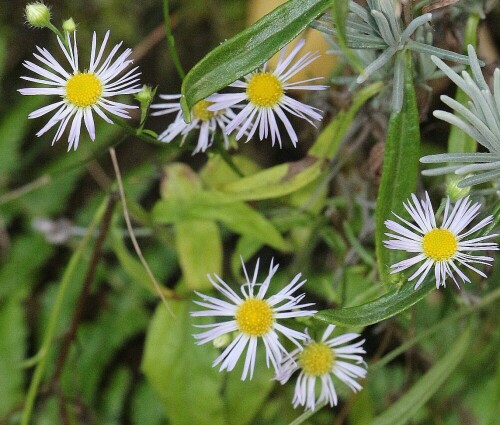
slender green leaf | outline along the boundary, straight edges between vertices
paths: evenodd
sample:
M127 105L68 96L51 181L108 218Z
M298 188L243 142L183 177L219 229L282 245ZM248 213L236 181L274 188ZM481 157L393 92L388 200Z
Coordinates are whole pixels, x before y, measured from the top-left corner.
M24 392L24 372L20 365L26 353L27 345L27 326L25 316L23 310L23 300L18 294L11 297L0 304L0 383L0 418L5 416L10 410L14 409L19 402L23 400Z
M356 52L347 46L346 30L345 28L349 12L349 0L332 0L332 13L336 31L336 40L343 53L351 66L360 74L364 71L364 66Z
M376 251L378 262L379 272L384 282L391 282L389 267L401 259L404 254L400 251L390 250L384 247L383 242L386 230L384 222L392 217L392 211L404 216L403 203L416 188L420 140L419 123L419 116L412 76L413 72L410 52L406 53L406 62L403 106L401 112L396 112L391 115L385 147L384 161L381 180L378 194L376 212Z
M408 309L422 299L436 287L426 279L418 290L415 290L413 284L409 283L405 283L402 288L394 290L374 300L359 306L337 309L323 310L317 313L314 317L319 320L333 324L348 326L365 326L383 321L399 313Z
M175 315L175 319L161 303L157 308L146 337L145 350L142 364L142 368L149 381L162 399L170 425L221 425L225 423L223 416L223 405L220 395L222 384L223 376L217 369L212 367L211 362L217 357L217 351L212 344L196 345L192 335L195 330L193 321L189 314L189 310L195 306L191 301L179 301L168 304ZM196 318L196 324L206 324L211 320L207 318Z
M469 328L462 333L458 340L440 360L423 376L419 380L412 388L395 403L373 421L371 425L403 425L410 421L415 414L440 388L440 387L455 369L466 354L471 340L471 329Z
M290 42L316 18L328 8L331 0L289 0L234 37L224 42L212 51L193 67L183 80L181 102L186 121L190 121L190 109L198 102L252 71L261 65L281 48Z

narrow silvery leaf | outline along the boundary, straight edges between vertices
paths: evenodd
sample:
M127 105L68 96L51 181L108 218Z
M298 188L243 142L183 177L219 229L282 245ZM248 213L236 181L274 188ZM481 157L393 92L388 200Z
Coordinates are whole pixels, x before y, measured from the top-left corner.
M500 156L490 153L446 153L442 154L438 154L425 156L420 158L420 162L425 163L455 162L487 162L496 161L500 160Z

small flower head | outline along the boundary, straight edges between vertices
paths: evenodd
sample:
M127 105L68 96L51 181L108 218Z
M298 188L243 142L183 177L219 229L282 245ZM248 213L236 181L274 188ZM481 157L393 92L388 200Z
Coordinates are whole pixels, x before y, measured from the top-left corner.
M152 109L158 110L151 115L157 116L172 113L177 113L174 122L169 125L166 130L161 133L159 137L160 140L168 143L181 134L183 143L190 132L196 130L199 132L197 145L193 153L205 152L213 143L216 132L220 129L224 139L224 145L227 150L230 144L227 134L227 124L236 116L230 107L216 111L212 111L208 109L213 103L207 100L202 100L195 104L192 110L193 120L189 123L185 123L179 100L182 95L160 95L161 99L167 100L167 102L150 105Z
M61 100L41 108L29 114L29 119L39 117L57 109L57 111L36 135L40 136L59 123L59 125L53 140L53 144L61 138L70 121L71 123L68 141L69 145L68 150L72 148L77 149L83 120L91 139L95 140L95 128L93 112L109 123L113 122L106 116L105 111L123 118L129 118L127 109L133 109L137 107L110 100L110 98L119 95L137 93L140 89L137 84L139 74L136 67L118 77L133 61L127 58L131 55L131 49L127 49L115 59L114 58L121 44L116 45L106 59L102 61L104 51L109 35L108 31L99 50L97 50L96 33L93 34L91 54L89 67L82 71L79 66L79 59L75 31L71 42L70 34L66 32L68 51L58 37L59 44L71 68L70 72L65 70L46 48L37 47L38 53L33 54L46 68L26 60L22 65L42 78L36 78L23 76L22 79L41 84L46 87L25 88L18 91L24 95L54 95L59 96Z
M27 23L36 28L44 28L49 26L51 19L51 15L49 7L42 2L28 3L25 8L25 14Z
M76 24L72 17L63 22L62 27L65 32L72 33L76 31Z
M317 311L304 309L314 304L300 304L305 295L293 295L305 282L299 274L284 288L276 294L265 298L268 289L272 278L278 269L278 265L271 263L268 275L262 283L257 282L259 263L258 261L251 281L243 263L246 281L241 287L242 296L238 295L233 289L218 276L214 275L216 281L208 274L209 279L212 284L228 301L197 293L203 300L194 302L208 310L192 312L192 316L209 316L231 318L227 321L203 326L210 329L194 336L197 340L197 344L203 344L210 341L217 341L221 336L235 332L236 336L218 358L214 361L213 366L221 365L220 370L232 371L246 348L246 355L243 372L241 379L252 378L255 365L256 352L258 341L262 339L266 352L266 358L268 367L270 362L276 371L283 357L287 352L278 339L278 331L298 346L298 340L306 339L306 335L286 327L279 323L281 319L313 315Z
M433 266L436 282L436 287L445 286L445 281L448 276L459 286L455 273L460 277L463 282L471 281L457 266L462 265L485 277L484 273L471 264L483 264L490 265L494 258L486 256L472 255L468 252L494 250L498 250L498 244L484 241L498 236L495 234L468 239L466 238L489 224L492 220L493 216L488 216L467 231L463 231L478 214L480 207L479 203L472 204L468 197L462 198L451 209L449 198L446 203L442 224L438 227L436 221L435 214L427 193L426 198L420 201L412 194L413 205L409 200L404 206L416 224L411 223L394 214L404 225L388 219L385 224L392 233L385 233L392 239L384 241L385 246L390 249L404 250L408 252L417 253L414 257L391 265L393 274L423 262L415 272L409 277L409 281L419 277L414 289L419 287Z
M305 406L306 410L314 410L316 403L327 402L332 406L337 405L338 400L332 377L334 375L356 392L363 388L356 379L366 377L366 366L361 355L366 353L362 347L365 339L349 345L343 345L361 336L359 334L351 333L328 339L336 326L329 325L325 331L320 341L313 340L306 331L307 336L303 349L297 349L292 352L289 357L284 358L277 372L276 377L282 384L286 383L296 370L300 370L295 389L293 401L295 409L298 405ZM317 380L320 385L320 395L317 399Z
M242 91L237 93L214 94L207 99L214 104L207 108L212 111L223 110L235 105L242 105L242 108L226 127L227 134L237 130L236 139L247 136L247 141L258 131L259 139L262 140L270 135L273 146L276 140L282 146L281 135L278 127L277 118L284 124L288 135L295 147L298 140L297 135L285 113L294 115L307 121L314 125L313 120L322 120L318 109L295 100L286 94L292 90L323 90L328 86L308 84L321 78L316 78L295 82L288 81L295 75L320 56L310 51L291 64L306 41L300 40L287 57L283 48L276 69L272 71L268 69L268 63L258 70L246 76L244 81L239 80L229 85Z

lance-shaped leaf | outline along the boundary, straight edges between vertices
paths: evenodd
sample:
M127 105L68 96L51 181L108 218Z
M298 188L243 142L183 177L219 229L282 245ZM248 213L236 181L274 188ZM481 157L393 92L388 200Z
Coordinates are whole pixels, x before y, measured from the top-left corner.
M376 251L380 275L384 282L390 282L389 267L401 259L403 254L401 252L385 248L383 244L386 229L384 221L392 217L392 212L396 212L406 218L403 210L403 202L415 191L418 172L418 162L420 147L419 116L412 76L413 71L410 52L407 52L404 88L404 100L401 112L395 112L391 115L386 140L382 175L377 199L376 216Z

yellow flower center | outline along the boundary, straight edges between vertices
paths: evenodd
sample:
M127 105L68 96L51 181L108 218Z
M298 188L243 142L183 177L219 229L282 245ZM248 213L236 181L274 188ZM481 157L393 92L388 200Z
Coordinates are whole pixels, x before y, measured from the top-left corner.
M254 74L247 83L246 93L251 103L260 107L272 107L277 104L284 94L283 86L280 80L274 75L268 72Z
M249 298L240 305L235 315L236 322L241 332L251 336L262 336L271 330L274 320L272 308L267 301L254 298Z
M78 107L86 107L96 104L102 93L102 82L92 73L79 73L74 75L67 81L66 88L66 97L70 103Z
M299 362L301 367L305 374L312 376L320 376L330 372L332 370L335 359L334 353L329 346L322 342L314 342L307 346L306 346L299 356Z
M434 229L424 235L422 245L425 255L435 261L442 261L447 260L453 257L457 251L458 245L457 239L453 233L446 229Z
M195 117L203 121L209 121L215 114L216 113L208 110L206 109L214 103L206 100L202 100L198 102L193 106L192 111Z

